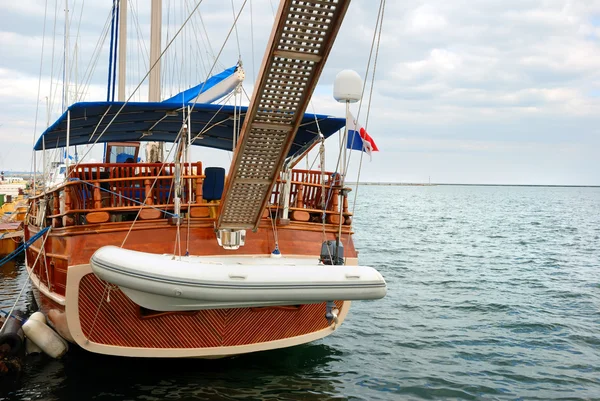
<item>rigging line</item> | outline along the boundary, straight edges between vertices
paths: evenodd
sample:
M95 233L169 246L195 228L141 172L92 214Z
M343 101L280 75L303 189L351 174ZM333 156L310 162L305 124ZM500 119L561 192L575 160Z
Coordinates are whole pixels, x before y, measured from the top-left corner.
M224 120L216 122L216 123L209 126L214 119L215 119L217 115L222 109L226 104L224 103L231 98L232 94L229 94L224 100L223 104L220 107L213 115L207 123L205 123L204 128L195 136L191 139L192 144L196 139L198 139L207 132L215 126L220 124L228 120L228 117Z
M241 59L241 50L240 45L238 32L237 25L236 23L234 24L235 28L235 34L237 43L238 53L238 58ZM235 19L235 10L233 0L231 0L232 14Z
M251 39L251 44L252 66L252 70L253 82L256 82L255 61L254 40L254 30L253 17L253 13L252 0L250 0L250 17Z
M173 79L172 74L168 73L173 70L172 65L168 62L164 62L161 71L161 75L160 80L161 92L163 95L166 91L166 86L167 77L171 77L171 83L172 85ZM168 1L166 9L167 13L166 20L167 18L166 29L166 41L169 41L170 28L171 24L171 1ZM176 57L176 46L173 46L173 50L175 53L175 59ZM168 89L171 89L171 86L170 84ZM172 93L172 90L170 90L169 93Z
M242 85L242 90L248 101L249 103L250 101L250 97L243 86Z
M92 139L98 129L105 117L111 109L112 107L113 106L109 106L100 119L94 130L90 136L90 139Z
M207 41L208 45L208 49L213 59L213 62L216 62L216 57L207 31L202 17L202 13L199 13L198 15Z
M111 285L110 283L106 282L105 283L105 284L103 292L95 314L92 323L89 334L86 339L86 344L90 344L89 343L92 337L100 308L102 307L105 297L105 295L108 289Z
M192 32L194 36L196 44L202 42L202 46L206 47L205 42L204 44L204 39L201 34L199 35L197 23L194 19L191 22ZM205 61L201 51L199 50L199 46L196 46L193 50L197 55L200 59L200 66L203 70L203 77L207 70L205 64L209 65L208 59ZM185 7L186 5L186 10L189 8L188 1L186 0ZM198 78L198 74L196 77Z
M191 160L191 115L190 108L191 107L187 106L187 126L186 128L187 138L186 158L188 166L188 176L193 176L193 168ZM191 230L191 213L192 191L192 187L193 183L191 177L188 180L188 211L187 226L186 249L186 256L189 256L190 230ZM197 168L195 173L198 174ZM198 202L197 198L195 202ZM199 172L202 174L202 171Z
M33 267L32 269L26 269L28 273L27 278L24 283L13 305L8 314L7 319L3 323L0 329L1 333L10 319L8 317L12 315L22 294L24 289L26 288L28 283L31 277L33 271ZM46 235L42 242L40 249L44 249L44 246L49 235L52 227L49 227L44 230L46 230ZM36 265L39 259L43 252L39 252L33 265L34 266Z
M232 152L235 151L237 139L237 123L238 125L237 116L237 95L236 97L234 93L233 99L234 99L233 118L233 122L232 143Z
M63 65L62 69L63 73L62 98L62 105L61 109L64 113L65 109L65 86L68 85L67 67L68 49L67 50L68 44L68 18L69 17L65 16L65 22L63 42L63 50L64 48L63 57ZM68 13L68 0L65 0L65 12ZM68 87L67 92L66 96L68 96Z
M84 76L85 81L79 95L78 101L82 100L87 92L90 86L92 77L98 64L99 59L101 54L101 50L108 36L108 29L110 18L109 16L106 21L105 29L97 45L98 45L90 60L90 63L87 68L86 73Z
M385 0L380 0L380 4L377 17L370 50L365 75L365 85L363 85L358 110L356 117L356 122L359 119L362 108L363 101L365 88L368 81L368 76L370 69L371 62L376 46L375 44L379 28L379 34L381 33L381 29L383 22L383 16L384 12ZM347 159L343 161L344 165L344 175L342 185L345 180L349 164L352 157L352 152L349 152ZM362 159L363 153L361 150L361 161ZM348 108L346 118L348 120ZM351 143L354 144L354 136ZM346 144L342 143L341 146L346 146ZM341 148L340 146L340 157L341 155ZM378 51L378 43L377 45L377 53ZM347 143L347 136L346 138L345 138ZM356 198L356 191L355 196Z
M322 224L323 236L325 241L325 235L326 211L329 200L332 194L332 188L329 192L326 200L325 189L325 143L324 145L325 139L320 128L319 122L314 107L314 103L311 98L310 104L314 115L318 133L321 143L319 149L318 158L319 156L321 167L321 192L323 213L322 214Z
M374 60L370 91L368 100L367 107L365 122L365 131L368 126L369 119L371 108L372 98L375 81L375 77L376 73L379 50L381 35L383 22L383 18L385 9L385 0L382 0L383 5L382 12L382 18L378 33L377 42Z
M138 48L144 51L144 57L137 57L138 63L141 58L144 65L144 69L148 68L146 67L146 61L149 57L148 51L144 37L145 36L141 33L141 29L139 24L139 20L135 5L133 4L132 0L128 0L131 7L132 20L134 21L134 25L136 29Z
M40 59L39 76L38 81L37 98L35 114L34 122L33 137L33 146L35 146L37 128L38 116L40 99L42 76L43 59L45 44L46 24L47 18L47 14L48 0L45 1L44 21L43 26L42 45L42 49ZM31 170L33 171L34 158L36 157L36 153L34 149L31 163ZM33 172L34 177L36 172Z
M273 0L270 0L270 3L273 16L275 16L275 9L273 4Z
M99 38L97 42L90 58L90 61L83 76L82 88L79 95L77 101L81 101L88 89L91 81L91 78L94 72L103 46L109 31L109 27L111 19L111 13L108 13L102 30Z
M238 118L237 135L236 143L239 140L241 132L242 123L241 125L242 109L242 97L241 92L239 89L242 84L238 84L238 85L235 90L236 94L235 93L236 98L239 94L238 114Z
M375 76L377 64L383 21L386 0L381 0L381 21L379 27L379 31L377 35L377 42L373 69L371 86L370 91L369 98L367 106L367 115L365 123L365 131L368 126L368 121L370 112L373 89L375 82ZM356 205L358 192L361 172L364 153L361 150L361 154L357 178L357 183L353 202L352 213L354 216Z
M365 84L362 88L361 93L356 120L358 121L362 110L363 100L371 64L371 60L374 52L377 33L378 28L382 26L383 20L383 9L385 5L385 0L381 0L380 3L377 17L370 50L365 73Z
M190 80L185 77L186 70L185 66L187 59L191 59L191 52L188 54L186 51L186 47L188 40L189 33L189 29L186 29L181 39L181 54L182 60L180 64L179 73L178 92L180 92L183 87L183 82L185 81L190 82ZM181 9L181 19L183 19L185 15L183 6Z
M130 226L128 231L120 247L123 248L129 236L143 209L144 208L140 207L133 221ZM156 184L166 165L167 164L163 162L155 179L151 186L151 191ZM164 160L168 160L171 154L176 147L177 146L172 146ZM182 126L175 141L179 139L183 131L183 126ZM145 199L141 206L146 206L147 199ZM169 193L171 193L171 186ZM174 183L171 181L171 185ZM192 200L187 200L190 201Z
M55 0L55 13L54 17L53 36L52 54L51 59L50 83L49 92L50 97L48 107L48 113L50 114L53 107L53 99L52 94L54 74L55 55L56 39L56 32L58 8L58 1L60 0Z
M157 59L127 99L121 106L117 112L95 141L93 145L95 145L108 129L121 112L130 101L148 77L153 68L159 63L163 56L177 37L182 30L193 14L199 7L203 0L200 0L192 11L192 12L176 33L172 39L168 43ZM91 150L91 147L84 155L81 160L83 160ZM79 165L80 161L75 164L75 167Z
M173 186L173 192L174 212L176 216L176 229L173 256L177 255L181 260L181 226L180 222L181 206L181 182L182 178L181 169L181 159L183 148L183 135L181 135L178 142L172 146L177 148L174 157L174 167L172 184ZM185 133L185 108L183 108L183 118L181 130L182 134Z
M224 41L210 70L207 79L203 83L200 89L199 93L201 93L208 80L208 78L214 69L220 56L224 49L234 28L237 24L237 22L248 0L244 0L244 2L241 7ZM192 105L192 112L197 102L197 96Z
M278 233L277 229L277 225L275 221L277 217L277 211L275 217L271 214L271 210L267 206L267 210L269 211L269 219L271 220L271 224L274 237L275 247L276 250L279 250Z
M80 45L80 30L83 12L84 7L85 3L85 0L82 0L82 3L80 9L80 15L76 33L75 38L75 43ZM76 84L75 91L75 95L74 97L76 100L77 96L77 86ZM74 18L74 13L73 13L71 18ZM75 76L77 83L77 73Z

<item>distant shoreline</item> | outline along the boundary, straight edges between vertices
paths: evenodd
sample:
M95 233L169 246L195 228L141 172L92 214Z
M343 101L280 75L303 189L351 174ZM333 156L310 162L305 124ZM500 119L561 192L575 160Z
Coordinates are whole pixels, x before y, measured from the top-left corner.
M547 187L551 188L554 187L558 188L562 187L569 188L600 188L600 185L556 185L546 184L548 185L540 184L481 184L483 183L475 184L453 183L408 183L386 182L362 182L358 185L371 186L417 186L421 187L436 186L467 186L500 187ZM5 177L18 176L29 177L30 172L4 171ZM346 181L346 185L356 185L356 182L350 182ZM37 175L41 176L42 172L38 172Z
M562 187L569 188L600 188L600 185L556 185L546 184L548 185L540 184L473 184L451 183L399 183L371 182L362 182L358 185L373 186L417 186L421 187L438 186L476 186L499 187L554 187L558 188ZM356 182L346 182L347 185L356 185Z

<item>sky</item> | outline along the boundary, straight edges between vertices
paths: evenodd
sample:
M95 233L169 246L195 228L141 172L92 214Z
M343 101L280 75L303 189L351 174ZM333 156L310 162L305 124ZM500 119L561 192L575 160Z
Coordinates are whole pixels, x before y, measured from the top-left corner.
M358 117L381 151L362 159L361 182L408 182L565 185L600 185L600 0L407 0L386 2L374 82L366 79L366 93L373 92L367 123L367 97ZM0 2L0 170L31 170L32 146L46 126L61 114L63 50L64 1L24 0ZM246 71L245 91L251 93L273 22L276 0L247 0L229 40L224 41L244 0L223 1L205 0L165 55L162 81L164 98L205 80L222 46L222 51L212 72L235 64L240 57ZM69 1L71 20L69 52L72 78L68 89L71 103L77 92L83 101L106 100L109 39L99 42L110 11L110 2L100 0ZM345 115L345 106L332 98L333 80L339 71L350 68L365 76L379 5L377 0L352 0L347 14L308 111L339 116ZM149 65L146 56L149 41L149 0L130 0L127 93L135 100L146 100L147 88L145 82L134 92ZM163 46L171 38L197 2L164 0L163 21ZM207 165L229 166L230 153L198 148L193 154ZM327 141L326 168L335 168L339 141L333 137ZM352 152L348 179L353 181L358 172L360 152ZM101 157L92 150L88 157ZM350 109L357 115L357 104Z

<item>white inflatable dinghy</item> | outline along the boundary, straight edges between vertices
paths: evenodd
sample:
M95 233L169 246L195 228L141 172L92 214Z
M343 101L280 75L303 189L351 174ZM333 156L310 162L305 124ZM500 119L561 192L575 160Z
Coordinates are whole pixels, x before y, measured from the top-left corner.
M178 311L223 308L303 304L337 300L366 300L383 298L386 293L386 283L380 273L373 268L364 266L324 265L310 259L257 257L178 257L133 251L113 246L104 246L96 251L90 260L93 272L101 279L118 286L133 301L143 307L158 311Z

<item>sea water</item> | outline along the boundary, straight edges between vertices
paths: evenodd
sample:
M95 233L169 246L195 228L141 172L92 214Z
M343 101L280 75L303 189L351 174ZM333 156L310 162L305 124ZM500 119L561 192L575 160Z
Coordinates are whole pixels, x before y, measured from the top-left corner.
M380 269L388 284L388 295L383 300L353 303L349 316L336 334L303 346L218 360L153 360L111 357L86 353L74 347L65 359L56 361L40 356L28 359L23 375L15 382L1 384L0 400L339 400L468 399L496 400L529 399L600 399L600 188L437 186L359 186L354 218L355 237L360 263ZM0 268L0 308L10 307L27 276L21 262ZM20 307L31 306L31 294L26 292Z

